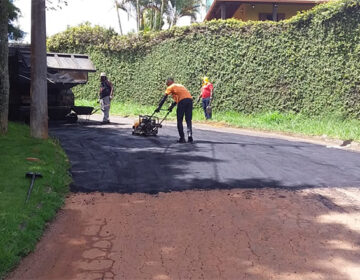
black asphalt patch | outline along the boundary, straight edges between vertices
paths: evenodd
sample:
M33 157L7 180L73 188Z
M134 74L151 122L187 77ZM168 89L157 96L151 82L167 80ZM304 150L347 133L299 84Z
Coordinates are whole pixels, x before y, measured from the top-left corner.
M198 189L262 188L266 187L279 188L342 187L360 187L360 155L355 152L337 149L329 149L320 145L269 138L256 137L194 129L194 143L179 144L175 142L178 138L176 127L168 126L161 128L157 137L147 137L135 136L131 134L132 130L124 125L106 126L92 125L83 126L78 124L68 125L62 124L51 127L51 134L59 139L72 164L71 172L73 177L72 191L95 191L129 193L139 192L152 193Z

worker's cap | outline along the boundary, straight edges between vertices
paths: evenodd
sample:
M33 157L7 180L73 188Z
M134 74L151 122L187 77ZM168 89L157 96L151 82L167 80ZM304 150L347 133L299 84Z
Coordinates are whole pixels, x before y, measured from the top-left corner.
M204 76L203 78L203 82L207 82L208 84L209 80L208 77Z
M100 75L100 77L106 77L106 73L102 72Z

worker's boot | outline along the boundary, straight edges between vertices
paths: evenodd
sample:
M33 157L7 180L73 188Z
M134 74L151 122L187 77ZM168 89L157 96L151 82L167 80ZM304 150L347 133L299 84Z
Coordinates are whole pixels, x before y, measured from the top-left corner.
M188 142L191 143L193 142L192 131L190 130L187 131L188 135Z
M177 140L177 143L186 143L185 138L179 138L179 140Z

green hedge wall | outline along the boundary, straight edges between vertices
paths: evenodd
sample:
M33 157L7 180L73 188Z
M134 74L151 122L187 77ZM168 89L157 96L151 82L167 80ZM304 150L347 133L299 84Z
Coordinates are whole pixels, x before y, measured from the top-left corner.
M48 39L49 51L64 52L88 53L99 72L107 72L110 80L114 83L116 99L120 101L134 101L141 104L158 104L165 87L165 81L168 76L174 77L176 81L185 85L195 97L199 95L201 77L205 75L216 85L214 103L218 110L234 110L251 113L277 110L283 112L300 112L308 116L335 114L347 118L358 118L360 114L360 0L341 0L317 6L313 9L282 22L243 22L235 20L217 20L159 32L125 36L120 37L110 30L106 30L100 27L92 27L86 24L71 28ZM90 74L89 84L74 88L77 98L95 99L98 91L99 73Z

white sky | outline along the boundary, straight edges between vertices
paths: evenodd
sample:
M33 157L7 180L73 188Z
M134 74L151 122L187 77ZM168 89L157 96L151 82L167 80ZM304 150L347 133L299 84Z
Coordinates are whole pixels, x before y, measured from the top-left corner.
M93 25L99 25L106 28L112 27L116 32L120 33L116 11L113 0L68 0L68 6L64 6L60 9L54 11L50 10L46 12L47 37L66 30L70 26L76 26L87 21ZM23 41L29 43L30 39L31 19L30 21L31 11L31 0L14 0L14 4L21 10L21 16L18 21L20 28L27 33ZM123 31L125 33L136 31L136 20L132 17L129 18L125 11L120 11L121 22ZM188 25L190 22L189 18L182 18L177 25Z

